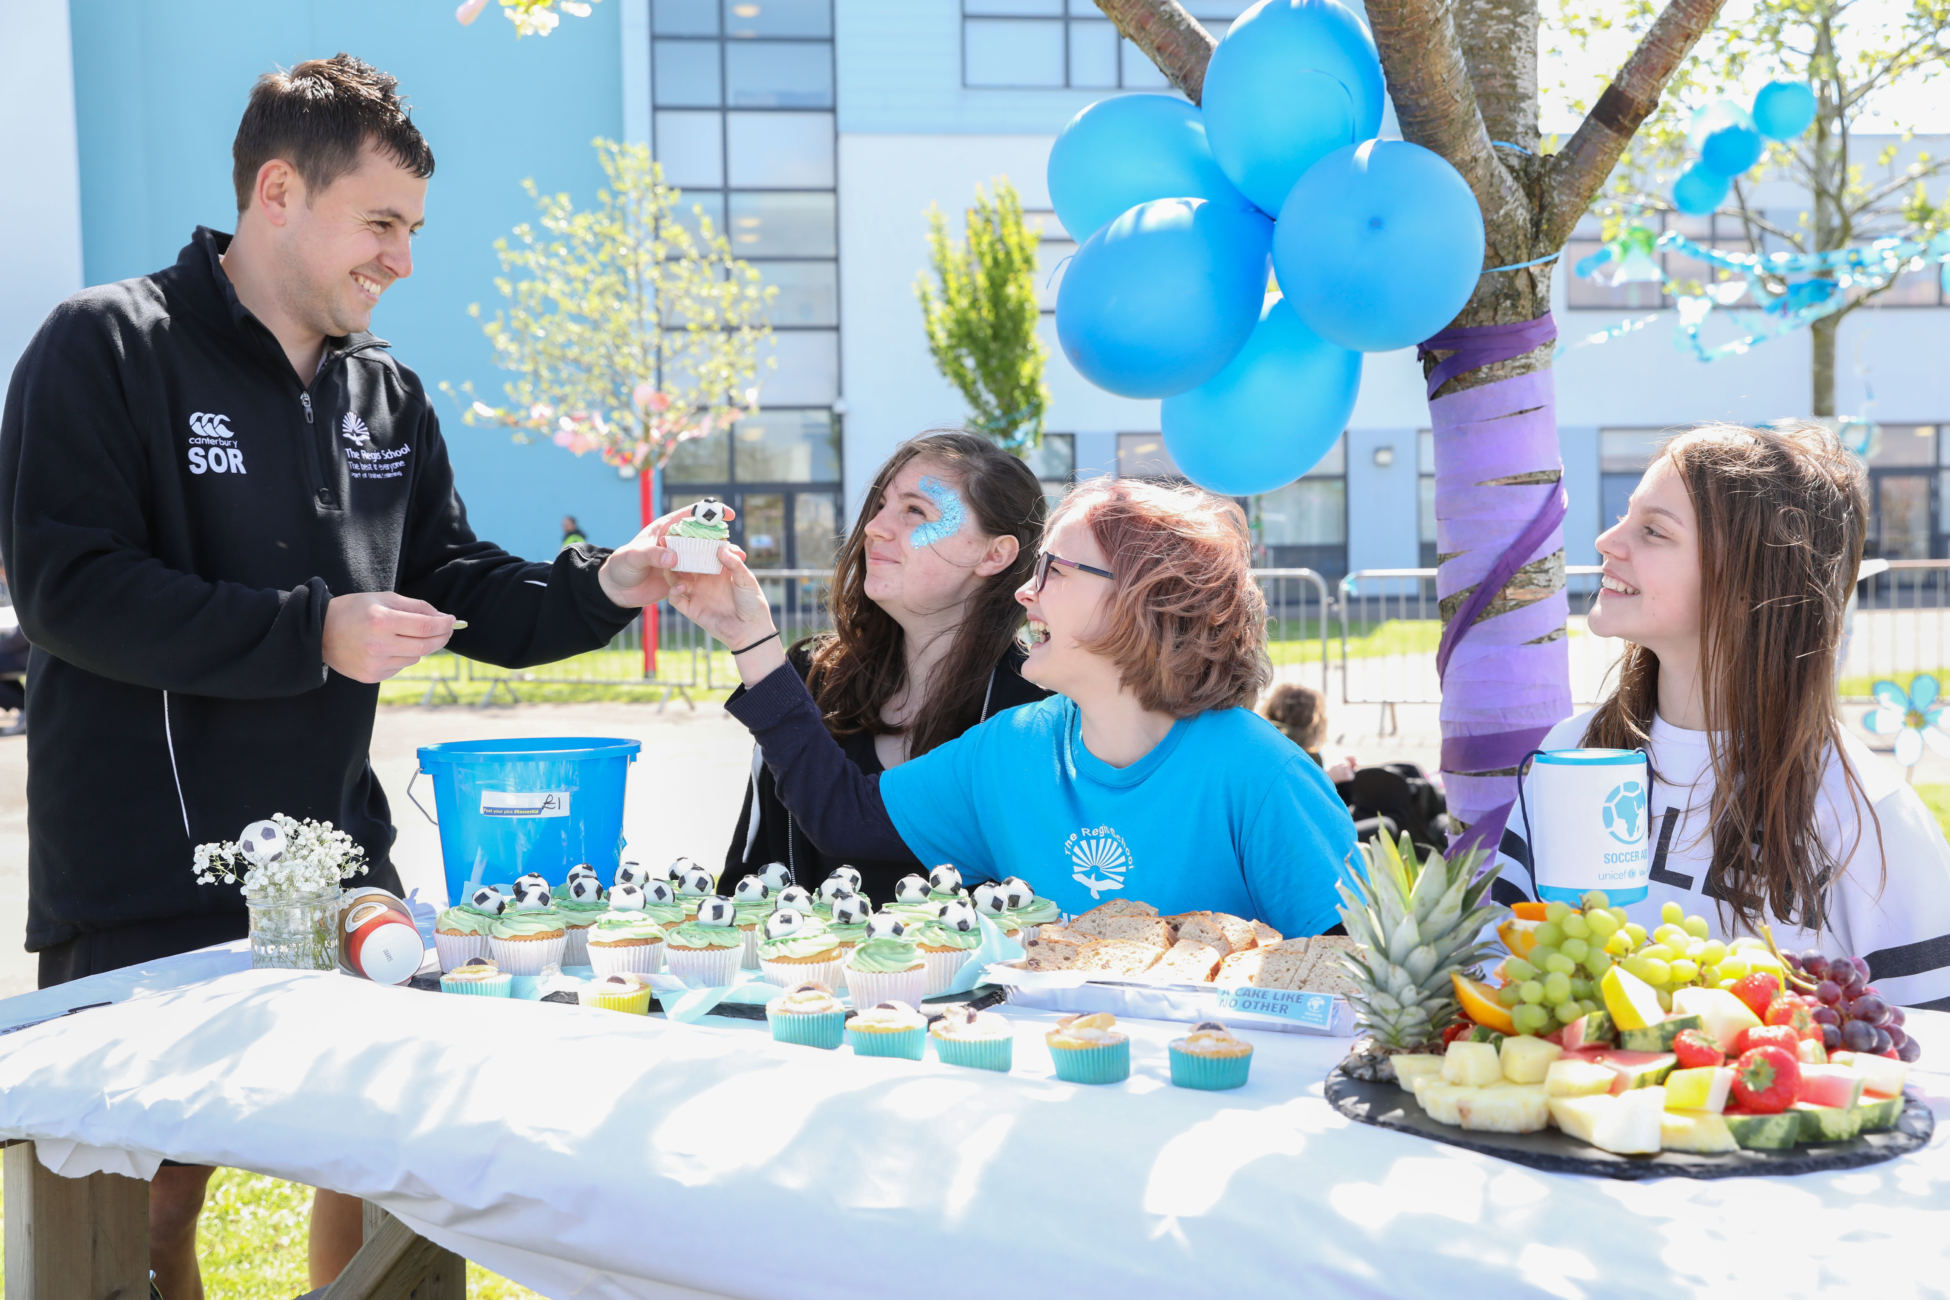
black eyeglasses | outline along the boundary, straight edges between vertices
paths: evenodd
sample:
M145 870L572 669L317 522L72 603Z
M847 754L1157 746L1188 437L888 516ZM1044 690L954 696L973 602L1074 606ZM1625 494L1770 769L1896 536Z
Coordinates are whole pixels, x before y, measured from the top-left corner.
M1059 557L1049 552L1041 552L1037 559L1030 590L1032 596L1040 594L1043 589L1053 565L1059 564L1072 569L1115 581L1115 575L1109 571Z

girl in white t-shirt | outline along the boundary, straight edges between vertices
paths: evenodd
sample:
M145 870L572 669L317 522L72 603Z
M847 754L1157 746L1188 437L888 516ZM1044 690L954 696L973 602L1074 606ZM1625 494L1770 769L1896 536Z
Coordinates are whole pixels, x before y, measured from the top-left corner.
M1861 465L1826 431L1710 425L1675 436L1648 468L1622 519L1597 539L1604 575L1587 624L1594 634L1627 640L1613 694L1595 709L1554 727L1540 748L1647 748L1653 769L1650 838L1655 852L1649 896L1631 910L1655 916L1668 899L1717 921L1727 935L1751 933L1766 920L1783 950L1862 956L1888 1002L1950 1010L1950 845L1917 794L1840 722L1835 685L1837 649L1863 548L1867 513ZM1533 894L1522 821L1514 817L1503 843L1506 879Z

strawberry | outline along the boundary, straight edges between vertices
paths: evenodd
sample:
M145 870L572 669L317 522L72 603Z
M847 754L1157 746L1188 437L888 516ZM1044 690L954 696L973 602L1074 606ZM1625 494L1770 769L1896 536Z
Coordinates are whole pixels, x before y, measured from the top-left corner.
M1729 990L1752 1010L1755 1016L1765 1022L1768 1008L1781 993L1780 979L1770 973L1756 972L1735 981Z
M1789 1026L1778 1026L1764 1025L1744 1030L1737 1044L1738 1049L1742 1054L1757 1047L1769 1045L1779 1047L1791 1056L1797 1054L1800 1035Z
M1719 1047L1716 1039L1699 1029L1685 1029L1676 1036L1672 1046L1680 1068L1717 1067L1724 1064L1725 1058Z
M1443 1033L1440 1040L1444 1047L1460 1038L1466 1037L1474 1028L1473 1022L1465 1018L1459 1018L1448 1027Z
M1783 1112L1792 1104L1800 1086L1801 1076L1800 1065L1792 1051L1768 1044L1745 1051L1735 1063L1732 1090L1734 1096L1745 1110L1761 1114Z
M1798 997L1787 993L1774 999L1768 1006L1762 1018L1767 1026L1785 1026L1791 1028L1802 1038L1812 1038L1819 1042L1821 1036L1820 1025L1813 1020L1809 1007Z

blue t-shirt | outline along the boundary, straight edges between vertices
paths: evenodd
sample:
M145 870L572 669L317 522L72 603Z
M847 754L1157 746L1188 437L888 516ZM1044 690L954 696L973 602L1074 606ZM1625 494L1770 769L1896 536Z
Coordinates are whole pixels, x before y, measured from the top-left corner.
M1010 710L881 776L880 793L896 830L923 862L956 864L970 880L1019 875L1070 915L1113 898L1143 899L1164 914L1207 909L1260 919L1289 936L1317 935L1338 922L1336 885L1357 839L1350 814L1319 766L1263 719L1240 707L1180 719L1154 749L1130 767L1116 768L1093 756L1082 743L1078 708L1061 695Z

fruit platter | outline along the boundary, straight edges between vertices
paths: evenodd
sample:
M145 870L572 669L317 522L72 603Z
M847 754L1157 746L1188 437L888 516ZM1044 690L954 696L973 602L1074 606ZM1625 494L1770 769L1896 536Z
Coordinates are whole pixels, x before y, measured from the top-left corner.
M1767 931L1729 941L1714 937L1709 923L1668 901L1650 931L1600 892L1578 902L1521 903L1506 909L1488 901L1494 873L1475 854L1418 859L1412 844L1366 845L1367 878L1344 890L1354 1005L1366 1038L1328 1080L1326 1098L1347 1116L1547 1169L1625 1178L1790 1173L1874 1163L1923 1146L1934 1128L1929 1108L1904 1096L1905 1074L1921 1048L1904 1030L1904 1012L1882 999L1860 957L1780 953Z

